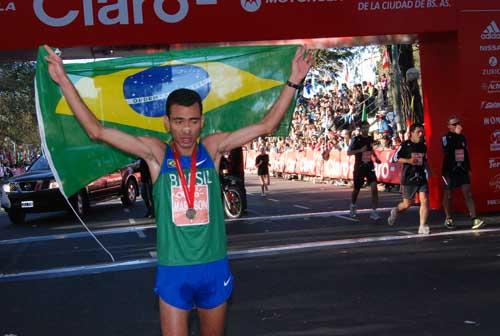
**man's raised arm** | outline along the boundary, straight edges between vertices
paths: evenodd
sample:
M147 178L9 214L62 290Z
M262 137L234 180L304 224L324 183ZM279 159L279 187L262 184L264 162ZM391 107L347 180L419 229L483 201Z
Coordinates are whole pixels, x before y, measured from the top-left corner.
M64 96L75 116L86 132L92 140L101 141L123 151L142 158L151 164L154 160L154 156L150 145L148 145L149 139L140 137L136 137L115 129L104 127L95 117L83 101L72 83L68 77L61 58L48 46L44 46L48 54L45 58L48 63L48 70L51 77L60 87Z
M255 138L264 135L272 133L278 126L285 115L290 104L295 96L296 88L288 85L285 85L280 95L267 113L260 122L253 124L230 133L220 133L208 136L204 139L204 143L208 146L209 151L213 151L215 155L219 155L232 149L243 145ZM289 82L298 86L306 76L313 62L313 55L311 51L308 51L306 47L301 46L297 51L291 64L291 73Z

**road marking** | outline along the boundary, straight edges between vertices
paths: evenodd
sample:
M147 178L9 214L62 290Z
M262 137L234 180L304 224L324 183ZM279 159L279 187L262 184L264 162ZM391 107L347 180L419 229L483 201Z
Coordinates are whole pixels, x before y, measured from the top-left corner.
M353 245L367 244L392 241L398 241L414 239L425 239L429 237L441 237L463 235L476 235L481 233L496 232L500 232L500 228L490 228L492 229L470 230L471 229L463 230L448 231L426 235L413 234L404 236L398 235L391 235L379 237L368 237L344 239L329 241L314 242L284 245L269 247L264 247L242 250L229 250L228 255L229 259L234 260L303 252L334 247L342 247ZM66 277L126 270L157 267L157 255L155 251L150 251L152 258L148 258L128 261L59 268L27 272L11 273L0 274L0 282L7 282Z
M279 200L270 198L267 199L270 201L275 202L279 202Z
M293 214L279 215L263 216L249 217L245 217L233 219L226 219L226 222L241 221L259 221L264 220L287 219L299 218L310 217L336 217L336 215L347 215L351 212L348 210L336 210L334 211L316 212ZM373 210L369 208L367 209L358 209L357 212L359 214L368 213ZM393 207L387 208L380 208L376 210L379 212L389 212ZM418 207L412 207L406 211L414 211L418 210Z
M225 222L243 221L250 222L255 221L287 219L325 217L337 217L349 214L349 210L337 210L335 211L309 213L305 213L281 215L247 217L232 219L226 219ZM40 236L32 236L7 240L0 240L0 245L7 245L45 241L51 240L72 239L86 237L90 236L87 231L59 234ZM107 229L95 230L92 232L97 236L104 235L121 234L135 232L148 229L155 229L156 225L145 225L130 227L123 227ZM358 209L357 214L371 212L371 209ZM383 212L390 211L392 207L390 208L379 208L378 211ZM412 207L406 211L414 211L418 210L418 207ZM343 219L348 219L345 217L339 217ZM250 214L253 211L249 211Z
M80 231L82 232L77 232L65 234L60 234L41 236L33 236L21 238L0 241L0 245L10 245L15 244L36 242L52 240L71 239L80 238L85 237L85 238L89 237L88 232L84 231ZM95 235L109 235L118 234L131 233L147 229L155 228L155 225L142 225L144 226L124 227L110 229L106 229L93 231Z
M156 259L147 258L149 259L142 259L123 262L106 263L83 266L79 266L51 269L10 274L0 274L0 282L22 281L40 279L63 278L61 277L77 276L85 274L97 274L107 272L144 268L147 267L154 267L157 263Z
M297 208L309 210L310 208L305 206L297 205L292 205Z
M347 216L337 215L332 215L335 217L346 220L354 222L359 222L359 220L358 219Z
M328 241L314 242L294 244L270 247L263 247L251 249L235 251L229 251L228 255L230 259L238 259L259 257L290 253L297 253L329 247L334 247L376 243L380 242L397 241L416 239L424 239L430 237L439 237L461 235L476 235L480 233L495 232L500 232L500 228L492 228L494 229L470 230L461 230L440 232L427 235L412 234L403 236L399 235L391 235L379 237L367 237L343 239Z
M143 239L147 237L146 236L144 232L142 231L137 231L138 236Z

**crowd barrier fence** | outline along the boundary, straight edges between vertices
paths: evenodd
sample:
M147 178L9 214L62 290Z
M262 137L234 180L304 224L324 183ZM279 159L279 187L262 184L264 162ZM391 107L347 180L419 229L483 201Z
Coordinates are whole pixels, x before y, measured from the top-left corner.
M287 151L282 153L272 152L269 153L270 165L269 169L271 173L278 174L299 175L327 179L352 179L355 157L347 155L346 151L331 150L328 160L324 159L322 153L318 151ZM392 162L392 160L395 150L374 150L381 162L380 164L375 163L375 171L378 182L394 184L400 184L401 168L401 164ZM244 151L245 159L245 168L247 172L256 173L255 160L259 152L251 150L249 151Z

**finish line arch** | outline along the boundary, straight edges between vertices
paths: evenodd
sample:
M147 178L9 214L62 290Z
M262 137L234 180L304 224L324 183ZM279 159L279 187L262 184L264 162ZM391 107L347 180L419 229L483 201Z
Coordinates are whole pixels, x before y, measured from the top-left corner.
M471 154L473 192L479 212L494 212L500 209L500 2L488 0L248 0L110 0L106 1L88 0L12 0L0 2L1 52L14 54L20 50L31 50L44 43L59 47L147 45L195 44L229 42L323 38L329 37L407 34L416 35L420 45L426 135L432 172L431 183L431 207L440 208L441 190L441 137L446 131L446 118L454 113L463 120Z

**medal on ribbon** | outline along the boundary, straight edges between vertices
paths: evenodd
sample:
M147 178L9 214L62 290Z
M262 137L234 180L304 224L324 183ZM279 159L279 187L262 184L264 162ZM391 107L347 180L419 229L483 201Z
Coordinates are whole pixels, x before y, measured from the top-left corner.
M172 147L176 169L178 173L181 184L188 207L186 211L186 217L191 220L196 217L196 211L194 208L194 201L196 185L196 160L197 146L194 147L191 156L190 176L189 181L189 187L188 187L186 178L180 162L180 156L179 152L175 143L173 143Z

